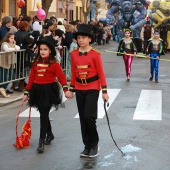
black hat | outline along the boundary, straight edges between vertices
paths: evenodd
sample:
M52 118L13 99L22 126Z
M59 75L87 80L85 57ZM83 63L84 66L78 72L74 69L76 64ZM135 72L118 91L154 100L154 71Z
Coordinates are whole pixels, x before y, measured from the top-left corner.
M74 26L78 24L74 21L71 21L70 24Z
M44 29L48 29L48 27L53 25L53 22L50 20L48 20L48 21L44 23L43 27Z
M88 36L91 38L91 42L89 43L93 43L94 42L94 38L92 28L92 26L87 24L80 24L78 28L78 31L74 33L73 34L76 40L77 40L77 36L79 35L83 35Z
M63 36L64 32L62 30L58 29L56 30L55 31L55 35L61 37Z
M39 47L42 43L43 44L47 45L50 49L53 56L54 55L55 57L56 53L55 47L57 43L57 42L52 36L52 35L48 36L47 36L42 39L43 40L37 41L36 45L37 44Z

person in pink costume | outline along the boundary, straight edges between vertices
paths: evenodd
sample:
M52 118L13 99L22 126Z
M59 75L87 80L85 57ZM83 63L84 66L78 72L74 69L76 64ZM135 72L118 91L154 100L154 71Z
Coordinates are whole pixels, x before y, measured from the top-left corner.
M120 52L121 53L125 53L123 55L124 63L125 63L126 79L128 81L130 81L131 67L133 59L133 56L135 56L137 51L137 49L135 45L131 36L132 31L128 28L126 28L125 27L124 32L125 37L123 38L122 39L119 44L118 51L118 56Z

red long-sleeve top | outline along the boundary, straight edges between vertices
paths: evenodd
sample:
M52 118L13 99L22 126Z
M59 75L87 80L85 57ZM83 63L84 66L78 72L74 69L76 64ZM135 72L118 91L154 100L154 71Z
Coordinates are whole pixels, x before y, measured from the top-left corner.
M67 81L65 76L59 64L60 63L54 62L50 62L50 64L46 64L45 61L49 59L47 58L42 58L42 61L36 61L33 65L31 69L30 76L29 74L29 79L28 83L26 87L26 90L31 90L33 83L40 84L49 84L55 82L56 82L56 77L62 86L64 91L64 92L68 91Z
M103 93L107 93L107 86L106 79L103 67L101 56L100 52L99 52L94 49L91 49L88 53L87 51L87 55L83 55L79 56L79 49L77 49L71 52L71 70L72 74L71 78L70 91L79 90L90 90L94 89L96 90L100 90L102 86L102 91ZM92 82L86 84L82 84L76 81L76 78L83 79L87 79L92 77L98 75L99 79Z

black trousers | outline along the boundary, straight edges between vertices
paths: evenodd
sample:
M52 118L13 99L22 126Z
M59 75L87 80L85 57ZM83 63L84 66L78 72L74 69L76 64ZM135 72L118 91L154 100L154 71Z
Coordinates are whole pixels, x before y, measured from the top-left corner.
M45 107L47 108L38 108L38 109L40 113L40 139L45 139L46 137L47 132L51 132L51 124L49 118L49 113L51 108L49 107Z
M77 104L80 120L82 137L85 147L91 147L98 146L99 139L97 129L96 123L97 115L97 106L99 94L99 91L97 90L76 90L76 98Z

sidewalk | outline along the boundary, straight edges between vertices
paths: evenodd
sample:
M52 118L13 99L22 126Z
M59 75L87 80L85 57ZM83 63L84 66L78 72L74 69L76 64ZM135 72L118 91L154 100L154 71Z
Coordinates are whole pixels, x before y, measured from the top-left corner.
M23 95L23 93L21 92L17 92L15 91L12 95L11 93L9 98L4 98L0 93L0 107L7 105L11 103L22 99ZM92 46L102 52L106 49L110 47L117 46L117 43L115 41L111 40L110 43L111 44L103 45L99 45L95 44Z
M2 107L3 106L11 103L22 99L23 95L23 92L14 92L12 95L11 93L9 98L4 98L1 94L0 97L0 107Z

